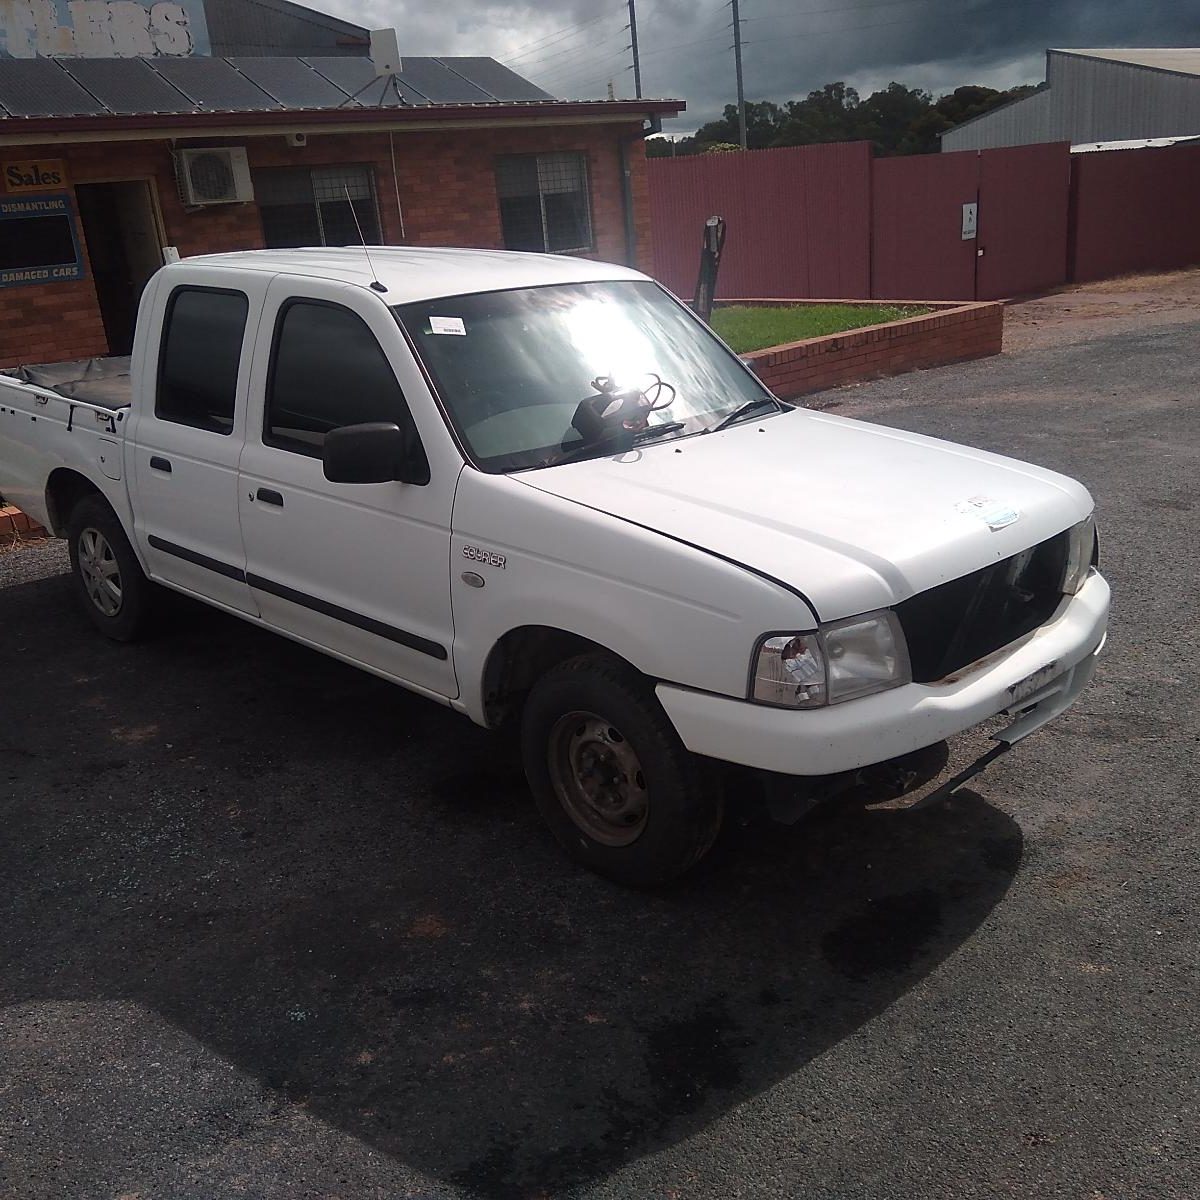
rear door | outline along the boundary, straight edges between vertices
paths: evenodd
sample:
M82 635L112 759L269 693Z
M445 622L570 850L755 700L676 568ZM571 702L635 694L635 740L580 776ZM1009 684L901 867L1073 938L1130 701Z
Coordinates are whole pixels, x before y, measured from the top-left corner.
M151 312L161 337L148 347L141 372L149 384L140 393L148 411L139 411L133 431L134 529L150 576L244 613L257 614L258 608L245 580L245 558L239 521L237 469L245 434L247 394L257 323L270 277L189 265L186 275L163 276Z
M464 463L451 444L414 361L385 302L366 289L331 280L280 275L269 290L259 334L260 348L251 385L251 422L241 460L239 498L249 581L264 619L290 634L383 674L439 696L453 699L458 693L451 659L452 629L449 574L450 525L454 491ZM325 434L333 428L372 421L394 422L412 431L424 447L431 471L428 483L340 484L325 480L321 456Z

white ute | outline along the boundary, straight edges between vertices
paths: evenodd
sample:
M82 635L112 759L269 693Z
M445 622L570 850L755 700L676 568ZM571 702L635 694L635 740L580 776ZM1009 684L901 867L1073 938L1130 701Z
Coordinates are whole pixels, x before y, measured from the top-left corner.
M593 869L633 885L657 885L692 867L714 843L726 800L713 759L781 776L830 776L909 754L1005 712L1014 720L998 738L1007 746L1066 710L1086 684L1104 641L1110 590L1098 571L1092 497L1073 479L1000 456L780 403L708 328L653 281L630 269L569 258L484 251L362 249L247 252L194 258L160 269L142 295L132 359L24 368L0 377L0 494L67 539L82 606L102 632L126 641L141 630L159 584L188 594L449 705L483 726L517 728L533 798L563 847Z

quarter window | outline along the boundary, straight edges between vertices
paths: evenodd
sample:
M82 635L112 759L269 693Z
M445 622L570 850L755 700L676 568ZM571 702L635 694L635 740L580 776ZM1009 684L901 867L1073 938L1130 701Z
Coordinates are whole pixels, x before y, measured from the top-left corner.
M260 211L265 247L272 248L360 245L359 226L366 244L379 245L381 240L373 177L368 166L264 169L254 174L255 197Z
M155 412L160 419L227 435L232 431L240 361L248 311L248 298L241 292L213 289L179 288L170 296L164 324Z
M544 252L557 252L591 249L592 242L586 161L583 153L566 152L541 155L504 156L497 161L496 178L504 243L507 249Z
M320 458L326 433L343 426L371 422L396 423L417 442L406 401L379 343L361 318L341 306L310 300L289 302L278 319L269 382L264 440L268 445Z

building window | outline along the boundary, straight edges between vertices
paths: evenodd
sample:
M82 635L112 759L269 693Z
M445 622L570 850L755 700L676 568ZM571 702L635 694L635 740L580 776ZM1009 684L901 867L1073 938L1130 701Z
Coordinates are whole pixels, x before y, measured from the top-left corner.
M584 154L565 152L552 154L502 157L497 162L496 175L504 242L506 249L546 252L580 251L592 248L586 160Z
M359 245L360 241L356 216L366 243L377 245L381 243L379 220L372 174L368 166L339 166L335 167L263 169L254 174L255 197L260 210L265 246L270 248Z

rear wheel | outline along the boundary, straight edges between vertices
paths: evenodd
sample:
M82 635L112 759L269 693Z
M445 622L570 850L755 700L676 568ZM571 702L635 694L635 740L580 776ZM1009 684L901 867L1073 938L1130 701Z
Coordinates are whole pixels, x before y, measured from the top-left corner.
M100 496L87 496L75 506L68 521L68 541L70 558L78 596L85 612L94 625L111 639L130 642L143 632L150 614L152 586L143 573L120 523L110 506Z
M622 664L603 655L587 655L555 666L532 688L522 716L522 750L526 773L538 808L557 839L577 861L602 874L632 886L651 887L668 883L695 865L711 847L721 825L724 801L709 772L683 746L646 681Z

